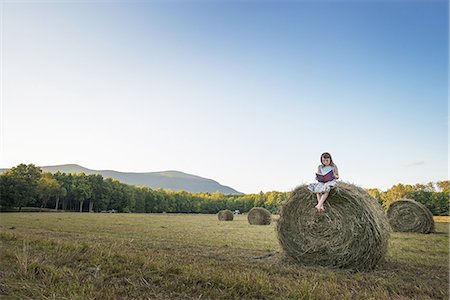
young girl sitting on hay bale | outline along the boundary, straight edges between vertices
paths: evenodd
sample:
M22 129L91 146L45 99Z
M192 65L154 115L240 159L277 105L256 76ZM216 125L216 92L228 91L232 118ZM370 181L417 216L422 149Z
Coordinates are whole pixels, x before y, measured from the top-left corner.
M323 211L325 210L323 205L328 196L331 189L336 186L336 181L339 177L338 167L334 164L331 156L327 151L320 156L321 163L318 167L316 177L317 182L308 185L308 189L315 193L317 197L318 203L315 207L318 211Z

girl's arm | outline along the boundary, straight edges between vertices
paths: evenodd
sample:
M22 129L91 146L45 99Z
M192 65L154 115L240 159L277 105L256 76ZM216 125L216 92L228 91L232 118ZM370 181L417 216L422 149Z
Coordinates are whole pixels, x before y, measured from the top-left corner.
M336 179L339 179L339 172L337 167L335 164L334 169L334 175Z
M321 174L320 164L317 169L317 174Z

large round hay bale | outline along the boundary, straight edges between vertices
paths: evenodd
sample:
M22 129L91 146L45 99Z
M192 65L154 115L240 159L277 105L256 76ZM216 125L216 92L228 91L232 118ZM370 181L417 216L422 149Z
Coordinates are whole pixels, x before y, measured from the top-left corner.
M271 214L267 209L260 207L253 207L249 212L247 217L248 219L249 224L254 225L269 225L271 222Z
M221 210L220 212L219 210L218 217L219 221L232 221L234 217L233 213L229 210Z
M376 199L372 198L364 189L348 183L339 182L337 186L331 191L324 205L326 211L318 212L314 206L318 203L316 195L307 189L306 185L299 186L292 193L291 197L282 207L277 225L278 240L286 255L305 265L316 265L333 268L346 268L361 271L374 269L378 262L384 258L387 251L388 241L391 229L383 209Z
M430 211L427 207L420 203L410 199L399 199L390 205L387 211L387 217L391 226L393 231L402 232L430 233L434 231L435 226L432 213Z

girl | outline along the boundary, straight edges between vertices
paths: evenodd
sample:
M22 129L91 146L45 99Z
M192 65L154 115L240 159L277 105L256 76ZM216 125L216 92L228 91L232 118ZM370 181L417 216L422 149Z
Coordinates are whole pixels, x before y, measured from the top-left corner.
M325 182L319 182L313 183L308 186L308 189L315 193L317 197L318 203L315 207L318 211L325 211L323 205L329 194L330 189L336 186L336 181L339 177L338 167L333 163L330 153L325 152L320 157L321 161L321 165L319 165L317 170L317 174L321 174L324 175L333 170L335 179Z

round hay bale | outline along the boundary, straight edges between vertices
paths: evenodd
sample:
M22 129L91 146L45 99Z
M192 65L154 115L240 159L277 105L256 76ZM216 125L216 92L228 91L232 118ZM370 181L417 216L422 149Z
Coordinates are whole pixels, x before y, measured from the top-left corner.
M229 210L221 210L220 212L219 210L218 217L219 221L232 221L234 217L233 213Z
M271 214L267 209L260 207L253 207L249 212L247 217L248 219L249 224L254 225L269 225L271 222Z
M372 270L376 267L377 263L385 257L387 251L388 241L391 230L383 208L376 199L372 198L364 189L348 183L339 182L335 188L331 191L324 205L326 211L318 212L314 206L318 203L316 195L307 189L306 185L299 186L292 193L291 197L282 207L279 219L277 223L278 240L286 255L305 265L317 265L332 268L345 268L360 271Z
M434 232L435 226L432 213L430 211L427 207L420 203L410 199L399 199L390 205L387 211L387 217L391 226L393 231L400 232L406 232L429 233Z

